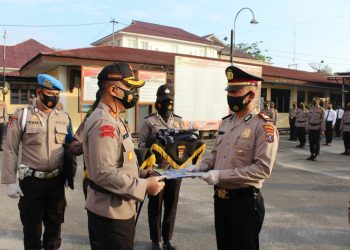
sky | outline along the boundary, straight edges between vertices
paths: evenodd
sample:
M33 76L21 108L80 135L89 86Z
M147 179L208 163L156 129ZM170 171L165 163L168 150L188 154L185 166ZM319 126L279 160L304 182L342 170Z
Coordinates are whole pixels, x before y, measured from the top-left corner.
M252 43L259 42L259 47L265 55L272 57L273 66L288 68L296 68L300 70L314 71L308 64L312 63L321 67L327 65L335 72L343 72L350 71L350 33L348 29L350 21L350 0L223 0L219 1L207 0L180 0L172 1L150 0L8 0L0 0L0 45L4 43L3 35L5 30L7 34L6 45L13 45L32 38L50 47L62 49L89 47L92 42L112 33L112 17L119 23L115 25L115 30L122 29L135 20L181 28L199 36L214 34L220 39L230 36L230 30L234 28L234 20L236 16L236 43ZM253 14L247 10L243 10L238 14L241 9L246 7L250 8L254 12L256 20L260 23L255 25L249 24ZM68 25L63 27L28 27L28 25ZM95 25L68 26L78 24L93 24Z

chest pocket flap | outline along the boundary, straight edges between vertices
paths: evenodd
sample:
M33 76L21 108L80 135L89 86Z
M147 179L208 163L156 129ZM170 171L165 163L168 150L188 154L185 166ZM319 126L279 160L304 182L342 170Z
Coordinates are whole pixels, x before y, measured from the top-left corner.
M66 136L68 132L67 131L67 127L63 125L56 125L56 134L55 132L56 143L61 144L63 144L65 141Z
M252 142L248 139L243 138L239 137L238 136L236 143L236 147L239 148L249 150L252 148Z
M41 134L41 129L40 127L26 126L25 131L26 136L25 141L26 144L30 145L34 145L41 144L43 136Z

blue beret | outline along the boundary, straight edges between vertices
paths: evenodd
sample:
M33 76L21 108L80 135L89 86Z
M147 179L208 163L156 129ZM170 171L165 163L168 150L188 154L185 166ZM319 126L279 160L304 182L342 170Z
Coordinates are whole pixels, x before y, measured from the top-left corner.
M64 91L64 88L61 82L55 78L49 75L45 74L39 74L38 77L38 81L39 85L47 89L56 90Z

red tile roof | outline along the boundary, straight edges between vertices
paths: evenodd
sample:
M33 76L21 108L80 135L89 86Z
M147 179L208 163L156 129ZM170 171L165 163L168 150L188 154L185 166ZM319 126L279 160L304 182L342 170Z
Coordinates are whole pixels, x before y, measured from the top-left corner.
M29 39L21 43L11 46L5 46L6 51L5 54L6 55L5 62L5 67L8 68L20 68L31 59L41 52L51 52L55 51L46 46L40 43L33 39ZM0 66L2 69L3 65L3 57L4 45L0 46ZM7 73L6 75L10 74L11 73ZM0 72L1 75L3 73L1 72Z
M182 40L190 42L205 44L213 45L214 43L204 38L188 32L184 30L179 28L162 25L150 23L139 21L132 21L132 24L118 31L119 32L125 32L152 36L169 38L171 39ZM105 38L99 39L101 40Z
M129 48L119 47L104 46L100 47L92 47L46 53L41 53L38 57L42 56L61 57L94 60L114 61L155 65L174 66L174 60L176 55L183 56L206 59L206 60L227 61L218 59L183 55L165 52ZM318 83L336 83L327 79L328 76L317 73L270 66L264 65L255 65L262 67L263 78L268 81L282 82L281 78L285 79L289 79L293 81L298 81ZM22 67L22 69L36 58L36 57Z

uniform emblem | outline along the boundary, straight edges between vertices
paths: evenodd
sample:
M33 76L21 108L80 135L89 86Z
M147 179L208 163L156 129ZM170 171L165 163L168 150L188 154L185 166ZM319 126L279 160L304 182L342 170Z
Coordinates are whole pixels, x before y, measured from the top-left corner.
M36 106L34 109L34 113L38 113L39 111L39 110Z
M9 126L12 127L16 126L18 119L16 116L12 116L10 121Z
M133 153L131 150L128 154L128 159L130 162L133 158Z
M179 159L183 159L185 154L186 146L184 145L179 145L178 147L177 145L178 153L178 157Z
M167 94L170 94L170 90L166 88L164 92Z
M238 150L237 149L236 154L240 156L244 155L244 151L242 150Z
M43 85L47 88L52 89L53 83L47 79L45 79L43 83Z
M265 124L264 126L263 124L263 127L265 131L265 142L266 140L269 144L270 143L274 142L274 129L273 125L269 124Z
M251 133L251 129L247 128L246 127L242 133L242 138L249 138Z
M235 112L239 111L239 106L236 105L232 107L232 110Z
M232 80L234 77L234 75L232 69L229 69L228 71L227 69L226 76L228 80Z
M115 129L113 126L109 125L105 125L100 127L100 136L103 137L111 137L113 139L115 135L114 133Z
M129 96L128 94L127 101L130 102L131 102L133 98L134 97L130 94Z

